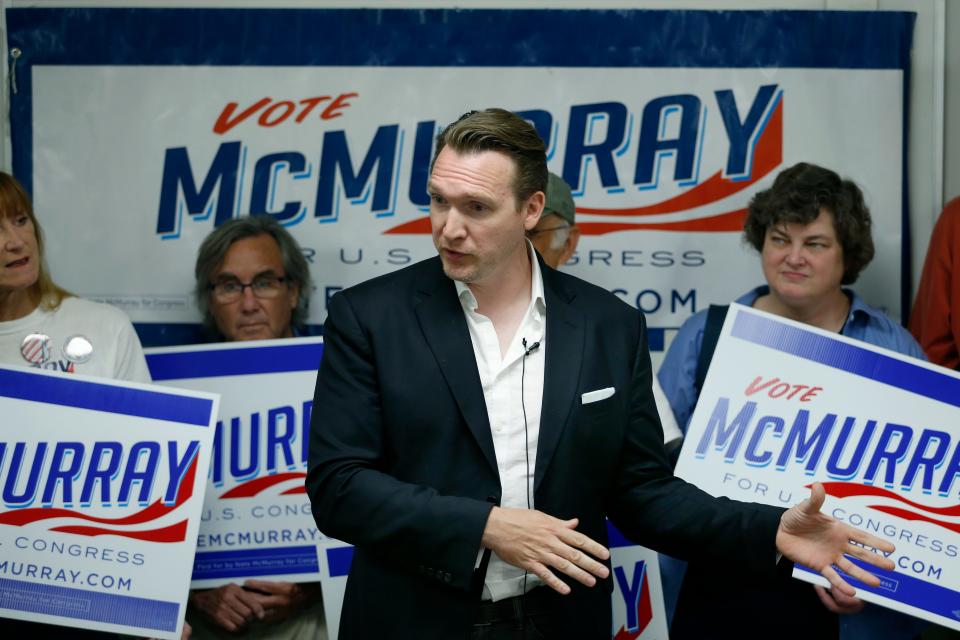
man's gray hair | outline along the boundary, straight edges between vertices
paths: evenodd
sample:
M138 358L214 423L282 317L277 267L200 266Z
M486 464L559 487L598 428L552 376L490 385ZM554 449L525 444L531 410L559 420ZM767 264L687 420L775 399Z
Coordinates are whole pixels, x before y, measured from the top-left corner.
M550 231L551 237L549 246L552 251L559 251L564 247L571 232L571 225L559 215L551 212L545 212L541 217L541 221L545 218L555 218L555 222L551 220L544 224L547 227L555 227Z
M210 233L204 240L199 249L195 267L195 285L194 294L196 303L203 316L204 325L212 330L216 326L209 308L211 278L214 272L222 263L231 245L238 240L268 234L276 241L281 253L285 279L289 283L296 283L299 287L299 302L292 314L291 322L292 326L303 326L307 318L309 298L312 288L309 268L299 245L289 232L272 217L261 215L237 218L227 221Z

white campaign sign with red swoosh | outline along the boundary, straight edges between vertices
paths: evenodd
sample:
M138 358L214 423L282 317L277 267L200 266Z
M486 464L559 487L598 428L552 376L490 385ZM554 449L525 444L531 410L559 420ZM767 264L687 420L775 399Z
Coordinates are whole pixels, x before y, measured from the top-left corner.
M112 381L82 375L0 366L0 579L0 616L102 631L172 639L180 637L199 524L218 402L216 395Z
M322 348L322 338L295 339L201 345L147 350L147 360L154 380L161 384L220 393L221 408L212 449L210 471L199 532L192 587L202 588L253 579L305 582L319 580L318 549L327 544L327 538L317 530L304 487L307 467L306 457L312 399Z
M960 631L960 374L867 344L735 304L731 306L677 465L677 473L712 494L788 507L807 497L809 484L822 481L828 495L822 511L850 524L895 543L893 572L866 567L882 580L874 589L849 578L861 598ZM795 577L826 585L818 575L798 565Z
M34 69L36 155L35 183L39 214L48 228L51 267L72 291L122 307L136 322L197 322L198 315L188 294L193 285L192 267L200 241L219 223L217 205L229 199L233 217L249 213L259 171L268 178L271 211L298 203L297 215L281 220L307 253L317 289L310 306L310 323L320 324L325 318L327 296L340 289L436 255L429 233L426 200L410 200L424 191L429 153L416 155L437 130L469 109L489 105L549 114L554 124L549 144L549 169L561 174L575 143L598 146L623 138L621 148L609 151L610 169L602 173L594 156L584 156L573 187L582 239L566 271L610 290L647 314L651 328L678 327L690 314L712 302L725 303L753 285L758 276L756 253L743 246L740 238L746 203L784 168L803 160L832 168L862 184L872 209L878 257L861 279L861 294L897 315L901 213L902 73L891 71L776 69L705 69L441 68L317 67L276 70L266 67L63 66ZM678 180L670 152L645 164L638 159L640 126L662 116L645 108L671 96L693 96L702 105L696 179ZM748 177L725 176L730 148L716 94L734 93L740 122L756 109ZM363 193L343 188L340 168L328 199L318 185L333 168L334 148L350 172L364 176ZM93 254L83 251L97 233L88 220L110 227L125 242ZM330 119L321 118L324 102L297 119L317 96L347 95ZM680 135L679 115L662 115L665 139ZM110 195L110 203L77 201L75 193L90 189ZM633 185L636 171L653 170L656 184ZM381 157L377 170L362 174L363 161ZM587 125L576 109L598 104ZM182 202L184 191L202 193L191 208ZM623 110L627 116L614 122L602 109ZM276 106L290 105L290 117L272 124L283 112ZM162 276L151 266L165 265Z

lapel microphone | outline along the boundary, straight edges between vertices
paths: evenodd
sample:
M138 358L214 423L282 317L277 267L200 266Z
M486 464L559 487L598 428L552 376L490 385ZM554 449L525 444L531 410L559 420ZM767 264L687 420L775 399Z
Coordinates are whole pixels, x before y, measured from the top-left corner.
M525 350L524 357L531 355L535 351L540 347L540 341L538 340L528 347L526 338L522 338L522 345Z

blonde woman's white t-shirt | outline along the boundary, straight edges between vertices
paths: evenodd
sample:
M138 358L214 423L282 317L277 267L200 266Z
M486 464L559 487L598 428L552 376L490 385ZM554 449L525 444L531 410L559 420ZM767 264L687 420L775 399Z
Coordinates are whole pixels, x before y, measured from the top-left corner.
M150 376L140 342L127 315L113 306L74 297L64 298L57 310L49 311L40 306L25 317L0 323L0 363L27 366L38 366L45 369L63 371L137 382L150 382ZM22 342L30 333L49 337L48 357L41 363L30 363L21 353ZM65 348L67 341L76 336L83 336L92 346L92 353L87 361L75 362L66 357Z

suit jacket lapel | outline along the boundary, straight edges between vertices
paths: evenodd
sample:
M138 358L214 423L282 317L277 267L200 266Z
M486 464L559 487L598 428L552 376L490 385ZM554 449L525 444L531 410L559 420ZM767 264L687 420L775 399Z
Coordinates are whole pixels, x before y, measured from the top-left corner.
M541 262L546 308L546 357L544 379L544 387L534 485L535 492L542 481L572 411L579 400L577 392L584 353L585 332L582 312L571 304L576 294L564 286L558 273Z
M420 288L418 299L414 303L415 312L426 340L448 384L450 390L469 428L493 470L497 472L496 457L481 383L468 327L453 282L443 273L440 260L435 258L436 268L432 279L426 278Z

